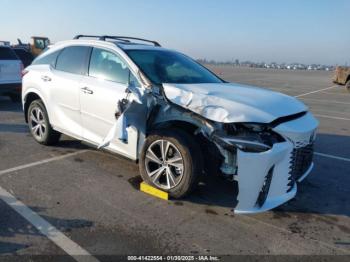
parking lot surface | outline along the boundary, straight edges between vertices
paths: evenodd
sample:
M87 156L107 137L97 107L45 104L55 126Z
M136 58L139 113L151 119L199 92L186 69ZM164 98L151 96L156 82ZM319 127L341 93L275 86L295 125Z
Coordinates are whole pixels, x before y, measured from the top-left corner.
M105 259L100 255L180 255L239 255L244 254L267 255L271 254L292 255L350 255L350 94L344 88L331 83L331 72L274 70L221 67L210 68L228 81L259 86L297 97L307 104L321 123L316 144L315 168L309 177L300 185L296 198L275 210L255 215L234 215L232 211L234 197L233 184L216 177L204 177L197 191L187 198L180 201L166 201L151 197L137 190L140 180L137 164L118 156L96 150L87 145L64 136L58 146L47 147L37 144L31 137L24 119L20 104L15 104L4 98L0 98L0 255L66 255L73 256L83 254L85 259Z

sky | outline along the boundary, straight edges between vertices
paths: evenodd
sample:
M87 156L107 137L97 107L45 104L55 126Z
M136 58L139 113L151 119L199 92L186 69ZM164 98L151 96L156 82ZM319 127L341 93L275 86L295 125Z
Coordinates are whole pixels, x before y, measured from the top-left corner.
M28 42L32 35L48 36L52 42L63 40L72 39L76 34L121 35L140 37L156 40L165 47L178 50L195 58L203 58L221 61L231 61L235 59L242 61L250 60L256 62L288 62L335 64L350 64L350 0L209 0L55 0L0 0L0 40L9 40L16 43L18 37L24 42Z

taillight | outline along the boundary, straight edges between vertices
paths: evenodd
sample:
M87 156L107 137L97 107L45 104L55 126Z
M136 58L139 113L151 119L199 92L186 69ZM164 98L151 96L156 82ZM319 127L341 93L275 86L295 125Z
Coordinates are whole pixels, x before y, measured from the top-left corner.
M22 70L21 73L22 78L30 71L27 70Z

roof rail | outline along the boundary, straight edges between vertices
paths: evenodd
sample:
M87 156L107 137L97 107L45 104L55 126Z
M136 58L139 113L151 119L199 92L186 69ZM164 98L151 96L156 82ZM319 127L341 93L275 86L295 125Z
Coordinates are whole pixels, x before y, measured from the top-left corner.
M124 36L111 36L105 35L100 37L100 40L112 39L124 41L123 40L134 40L146 42L154 44L154 45L159 47L161 46L158 42L150 40L140 38ZM129 42L131 41L127 41Z
M131 41L129 40L134 40L146 42L154 44L154 45L159 47L161 46L158 42L150 40L140 38L123 36L113 36L105 35L101 36L91 35L78 35L74 37L74 39L87 38L97 38L97 39L102 41L106 41L106 39L112 39L130 43Z
M77 35L72 39L76 40L84 37L85 38L100 38L100 36L94 35Z

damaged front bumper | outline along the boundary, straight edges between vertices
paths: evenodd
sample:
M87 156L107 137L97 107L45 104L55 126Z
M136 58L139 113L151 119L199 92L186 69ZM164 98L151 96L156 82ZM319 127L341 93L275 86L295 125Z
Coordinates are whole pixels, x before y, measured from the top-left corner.
M294 182L290 185L291 158L294 147L292 142L287 142L275 144L271 150L261 153L249 153L238 150L237 156L238 170L237 179L239 192L237 197L238 203L235 209L235 213L241 213L245 214L263 212L274 208L286 202L294 197L297 191L297 184ZM307 172L310 173L312 166L312 164Z
M259 151L246 150L248 145L237 144L236 149L232 151L226 148L226 153L230 153L235 155L235 172L233 179L238 183L237 204L234 209L234 213L246 214L263 212L274 208L292 199L297 194L297 182L300 182L308 176L313 168L313 147L318 121L309 113L304 116L295 120L283 123L272 130L282 136L285 140L274 144L270 148L265 150L258 144L252 145Z

